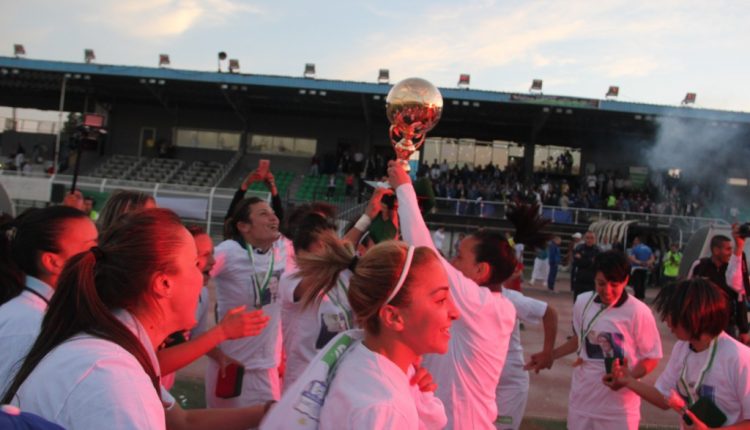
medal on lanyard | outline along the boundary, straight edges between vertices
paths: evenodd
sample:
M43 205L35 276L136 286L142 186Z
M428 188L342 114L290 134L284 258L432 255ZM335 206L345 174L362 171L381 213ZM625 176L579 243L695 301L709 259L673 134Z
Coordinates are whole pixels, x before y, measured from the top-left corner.
M343 304L343 302L338 295L342 293L346 296L348 289L344 283L339 279L338 282L338 288L336 292L332 291L328 293L328 296L334 305L339 308L345 319L346 329L351 329L352 327L350 312Z
M678 388L681 387L685 390L689 405L692 406L699 398L698 392L708 371L709 371L713 363L716 354L718 343L718 337L713 339L710 346L711 350L706 362L700 372L695 385L691 386L687 381L686 372L687 374L687 354L683 362L683 365L678 383Z
M255 295L255 308L258 309L262 308L263 304L263 298L269 289L268 285L274 268L275 258L275 254L273 249L268 250L271 254L271 260L267 271L262 282L258 280L257 276L256 267L253 255L254 253L251 247L247 244L247 250L250 258L253 271L252 279Z
M602 304L601 309L596 313L587 326L585 324L585 320L586 312L597 296L596 294L592 294L591 298L589 300L586 304L583 311L582 316L582 324L581 331L579 335L579 342L577 352L578 357L573 364L574 367L579 365L583 363L583 359L580 355L583 347L583 343L595 324L602 315L609 307Z

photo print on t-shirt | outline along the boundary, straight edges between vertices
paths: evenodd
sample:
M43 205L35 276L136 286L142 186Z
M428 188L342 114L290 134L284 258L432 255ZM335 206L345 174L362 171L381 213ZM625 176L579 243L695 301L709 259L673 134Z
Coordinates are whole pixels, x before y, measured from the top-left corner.
M623 347L624 341L624 337L621 333L601 332L597 332L591 331L585 340L587 356L592 359L619 358L624 358L624 351Z
M268 288L262 291L261 296L261 307L273 303L277 301L279 296L278 293L279 280L281 276L281 271L273 273L268 281Z
M336 312L332 313L323 313L320 315L321 327L316 343L316 348L319 349L323 348L328 342L341 332L347 330L346 321L346 316L340 312Z

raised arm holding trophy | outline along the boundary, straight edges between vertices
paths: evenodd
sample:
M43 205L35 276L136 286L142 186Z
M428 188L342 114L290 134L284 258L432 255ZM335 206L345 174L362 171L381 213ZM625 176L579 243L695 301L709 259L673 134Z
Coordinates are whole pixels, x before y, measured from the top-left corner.
M424 142L426 135L438 122L441 116L443 105L443 99L438 89L428 81L420 78L408 78L397 83L389 92L386 99L386 114L391 125L389 135L397 158L406 171L410 171L408 161L410 157Z

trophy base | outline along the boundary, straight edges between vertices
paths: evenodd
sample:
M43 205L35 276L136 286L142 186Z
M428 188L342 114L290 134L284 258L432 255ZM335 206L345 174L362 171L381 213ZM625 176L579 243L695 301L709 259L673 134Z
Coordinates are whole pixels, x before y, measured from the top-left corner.
M409 163L408 160L400 159L397 160L397 161L402 168L403 168L406 173L411 172L411 168Z

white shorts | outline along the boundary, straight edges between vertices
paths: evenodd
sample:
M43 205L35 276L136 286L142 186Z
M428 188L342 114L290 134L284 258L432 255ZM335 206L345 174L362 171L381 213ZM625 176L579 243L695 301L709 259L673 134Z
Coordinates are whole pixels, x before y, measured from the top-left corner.
M496 402L498 407L497 418L494 424L496 429L501 430L519 430L526 409L529 388L528 383L524 386L515 384L506 386L500 386L496 392Z
M594 418L582 415L569 409L568 412L567 426L568 430L638 430L640 418L639 416L623 416L615 418Z
M218 364L210 358L206 367L205 394L207 407L212 408L234 408L260 404L272 400L279 400L281 395L281 385L277 368L267 369L250 370L246 369L243 377L241 394L236 397L227 399L217 397L215 394L216 385L219 368Z

